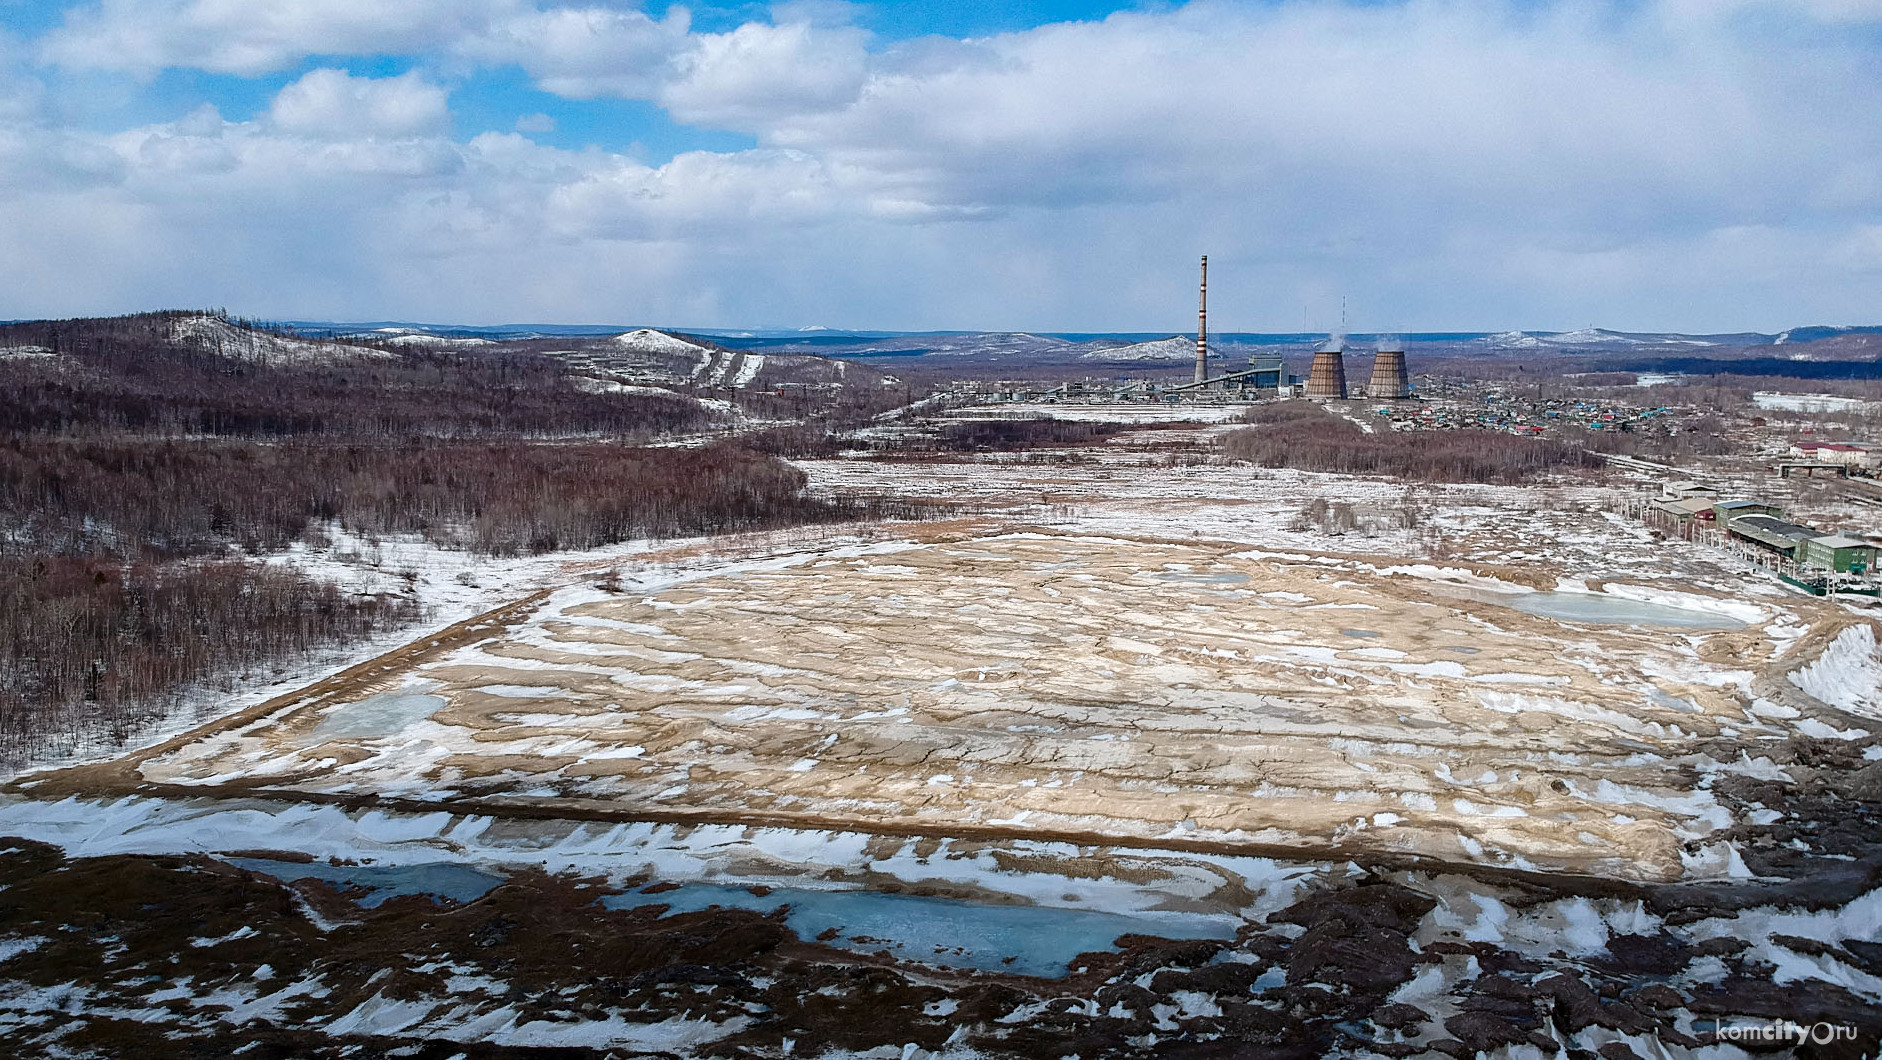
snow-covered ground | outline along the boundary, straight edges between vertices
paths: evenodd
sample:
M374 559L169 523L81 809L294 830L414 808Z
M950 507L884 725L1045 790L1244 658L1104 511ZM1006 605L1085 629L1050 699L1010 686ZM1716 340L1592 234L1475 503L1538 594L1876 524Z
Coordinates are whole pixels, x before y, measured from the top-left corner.
M317 1036L662 1050L689 1057L755 1021L777 1018L759 981L720 978L745 1011L731 1018L687 1012L684 994L670 1007L588 994L575 984L526 1004L542 971L513 965L503 917L457 950L441 927L457 917L450 906L430 906L412 952L387 955L361 970L357 961L296 962L297 971L277 974L269 946L286 919L311 921L322 942L340 946L387 896L453 892L452 903L472 902L512 875L544 870L616 889L598 903L609 909L785 908L800 938L875 956L872 986L882 990L881 958L893 954L928 990L930 1014L949 1015L990 984L930 975L919 964L958 965L970 946L1017 954L1089 954L1113 947L1116 930L1241 941L1211 944L1203 970L1242 969L1186 988L1182 958L1119 968L1109 981L1134 993L1070 983L1042 993L1087 1015L1129 1020L1138 1005L1170 1039L1215 1032L1225 1007L1244 1003L1286 1012L1284 988L1315 975L1314 940L1332 936L1365 964L1319 970L1322 983L1386 977L1370 1006L1389 1002L1429 1025L1404 1032L1429 1044L1466 1025L1453 1017L1527 982L1579 990L1582 975L1631 989L1658 984L1651 1020L1611 1001L1543 1022L1557 1050L1624 1043L1638 1056L1723 1060L1747 1055L1730 1045L1703 1045L1695 1034L1755 1018L1685 998L1784 989L1871 1005L1882 1000L1882 981L1852 956L1882 929L1882 890L1827 908L1784 902L1679 908L1627 890L1581 895L1417 870L1371 875L1344 861L1289 861L1166 850L1117 851L1021 840L920 842L848 832L522 820L460 812L406 813L257 801L128 798L114 801L0 801L0 832L61 847L69 859L145 854L212 858L288 880L316 872L370 881L347 902L304 884L265 898L269 917L202 928L183 950L191 973L166 972L177 955L108 949L113 969L89 969L84 981L51 985L5 977L24 961L81 933L61 931L0 939L0 1036L68 1033L94 1019L126 1020L148 1028L295 1025ZM1023 1023L1048 1007L1011 991L993 1012L963 1016L960 1029ZM1303 934L1302 909L1380 919L1390 928L1353 939L1322 919ZM574 980L597 978L565 938L549 938ZM899 1045L862 1055L969 1058L980 1053L923 1050ZM1644 976L1627 968L1642 946L1673 959ZM1402 922L1368 894L1419 902ZM1013 970L1052 977L1084 971L1043 963ZM412 930L409 912L371 921L385 930ZM937 927L960 948L925 955ZM853 1051L811 1049L805 1055L851 1058Z
M1839 633L1817 660L1792 672L1789 677L1793 683L1819 700L1851 714L1882 722L1882 646L1878 645L1875 627L1867 624L1851 626Z
M612 343L636 352L695 356L709 352L707 348L653 329L638 329L614 337Z
M1096 348L1080 355L1082 359L1115 361L1138 360L1163 360L1186 361L1194 358L1196 350L1195 340L1177 336L1129 345Z
M1775 392L1757 392L1752 395L1753 406L1768 410L1807 412L1850 412L1866 414L1875 414L1882 411L1882 403L1855 398L1822 395Z
M449 349L496 345L493 340L478 337L462 336L443 336L409 331L408 329L381 329L381 333L390 332L380 340L390 345L416 347Z
M1784 773L1711 742L1776 739L1801 730L1867 736L1863 726L1789 705L1757 679L1836 606L1803 599L1682 543L1661 543L1599 506L1618 497L1599 487L1420 486L1228 465L1159 463L1169 444L1221 428L1141 431L1065 466L1024 460L955 464L836 461L807 463L816 490L898 492L965 503L986 517L949 545L917 525L873 545L839 545L812 528L625 572L625 596L594 589L595 571L638 550L487 565L410 542L356 543L281 558L372 590L410 586L452 618L588 570L508 637L422 661L396 686L282 711L142 765L146 780L214 789L277 788L314 792L598 799L709 814L741 813L759 791L767 812L835 822L885 814L1147 839L1170 834L1301 847L1351 846L1497 864L1591 868L1624 875L1727 876L1745 871L1728 844L1707 842L1732 816L1689 782L1689 770ZM1612 625L1523 614L1540 589L1619 609ZM1304 515L1314 497L1353 507L1345 530ZM1671 632L1633 625L1657 607L1696 617ZM355 715L386 720L342 733L320 719ZM1016 523L1051 527L1046 535L1001 530ZM1246 770L1239 761L1295 763Z
M1751 630L1661 629L1537 618L1441 578L1403 578L1348 560L1111 537L1010 534L811 550L708 568L627 576L619 594L587 585L560 591L509 634L417 661L399 683L299 701L141 763L146 782L214 791L273 790L431 800L489 796L621 803L708 818L754 811L804 826L892 818L920 832L967 825L1148 840L1164 836L1303 849L1360 848L1449 859L1661 878L1742 874L1731 846L1709 841L1733 816L1688 779L1703 755L1736 759L1713 741L1779 737L1788 730L1744 709L1756 670L1779 646ZM1763 623L1796 621L1790 610L1717 601L1710 606ZM1701 769L1783 772L1749 759Z
M298 541L265 559L353 592L411 594L426 608L422 622L264 670L228 675L192 690L183 709L132 733L128 742L119 743L105 734L91 733L75 744L63 745L14 773L101 761L162 742L190 729L294 691L331 674L541 589L566 585L573 580L599 577L614 567L663 566L643 558L666 549L697 550L709 544L705 537L664 542L637 541L586 551L497 558L436 546L413 534L367 539L329 524L318 537L319 544ZM720 546L764 548L767 542L803 540L793 531L739 536L719 541Z
M337 341L318 341L273 334L236 325L223 318L207 315L182 318L172 328L172 338L230 358L252 361L274 366L386 359L395 356L385 351Z

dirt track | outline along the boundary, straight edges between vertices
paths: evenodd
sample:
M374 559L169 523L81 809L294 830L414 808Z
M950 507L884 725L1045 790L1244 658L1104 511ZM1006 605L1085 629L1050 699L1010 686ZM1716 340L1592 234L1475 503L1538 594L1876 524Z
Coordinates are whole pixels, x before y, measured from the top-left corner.
M144 789L145 781L139 771L143 764L173 752L213 732L253 724L290 709L320 709L373 693L410 669L444 653L487 639L520 621L550 595L551 590L541 590L522 599L459 622L430 635L350 667L299 690L277 696L238 713L222 717L160 743L105 762L33 774L9 783L2 790L47 797L129 794Z

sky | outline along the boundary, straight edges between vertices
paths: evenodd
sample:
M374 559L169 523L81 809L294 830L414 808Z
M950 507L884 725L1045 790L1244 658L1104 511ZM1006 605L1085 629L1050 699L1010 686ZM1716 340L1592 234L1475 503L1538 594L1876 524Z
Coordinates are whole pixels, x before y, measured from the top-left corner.
M1234 331L1334 330L1374 331L1497 330L1775 331L1798 324L1882 323L1882 0L1201 0L1129 4L1056 0L693 5L570 0L0 0L0 319L212 306L263 319L606 323L675 327L1179 332L1193 328L1197 256L1209 254L1211 326Z

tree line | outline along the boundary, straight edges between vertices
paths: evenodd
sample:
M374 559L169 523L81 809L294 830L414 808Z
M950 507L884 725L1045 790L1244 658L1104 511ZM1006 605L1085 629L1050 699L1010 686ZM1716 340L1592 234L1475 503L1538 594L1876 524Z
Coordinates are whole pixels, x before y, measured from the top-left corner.
M421 439L402 444L323 441L263 443L240 439L158 440L116 438L77 440L12 437L0 439L0 555L106 556L129 561L277 551L329 519L358 535L418 534L437 545L496 555L589 548L635 538L682 536L919 512L883 499L816 498L805 494L806 475L781 459L730 442L698 447L632 447L599 442L540 444Z
M1249 410L1256 426L1229 432L1221 442L1223 455L1267 467L1289 467L1312 471L1392 476L1412 481L1519 484L1556 471L1602 467L1601 459L1574 442L1478 430L1381 432L1367 434L1355 424L1308 402L1286 402Z
M287 568L237 560L164 565L127 564L95 557L0 556L0 763L14 762L49 742L97 734L121 741L145 722L176 710L188 689L218 674L228 674L396 627L419 617L419 604L405 597L352 595Z

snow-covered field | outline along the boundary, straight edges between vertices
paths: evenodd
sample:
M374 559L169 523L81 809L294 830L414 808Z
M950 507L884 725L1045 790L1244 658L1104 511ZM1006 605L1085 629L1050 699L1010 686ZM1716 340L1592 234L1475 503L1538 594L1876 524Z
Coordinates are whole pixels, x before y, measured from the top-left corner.
M619 592L595 587L596 573L634 550L486 565L410 543L388 543L364 566L357 541L335 545L352 563L299 551L282 559L379 589L405 581L451 621L526 587L566 584L502 636L428 655L373 685L294 697L136 762L138 783L172 789L504 800L733 819L944 834L949 824L1013 832L1343 851L1656 879L1729 877L1746 871L1725 833L1736 818L1706 792L1711 775L1786 776L1756 746L1800 732L1866 738L1861 703L1819 694L1830 677L1766 678L1792 667L1799 638L1823 641L1849 617L1687 546L1660 544L1598 505L1614 498L1597 488L1434 487L1208 464L1161 466L1151 456L1202 430L1142 431L1088 463L905 464L839 460L808 464L816 489L872 489L962 501L990 513L976 522L880 529L876 544L817 541L819 530L697 551L625 572ZM1302 503L1317 496L1354 507L1350 530L1303 522ZM1806 675L1847 671L1845 641Z
M1754 677L1781 645L1759 631L1600 625L1531 616L1439 571L1138 539L1021 533L819 550L674 577L627 580L619 594L588 586L561 590L507 634L421 660L394 681L292 703L139 763L144 783L209 791L292 791L434 800L484 798L693 813L706 820L748 812L806 826L890 824L937 835L954 825L1148 840L1167 837L1311 850L1355 850L1648 878L1743 874L1730 845L1709 842L1733 817L1690 782L1693 770L1782 774L1777 766L1722 748L1785 731L1748 709ZM1788 630L1796 612L1695 597L1699 605Z
M1851 412L1873 414L1882 410L1882 403L1855 398L1809 394L1797 394L1777 392L1757 392L1752 395L1753 406L1761 409L1784 411L1813 412Z

